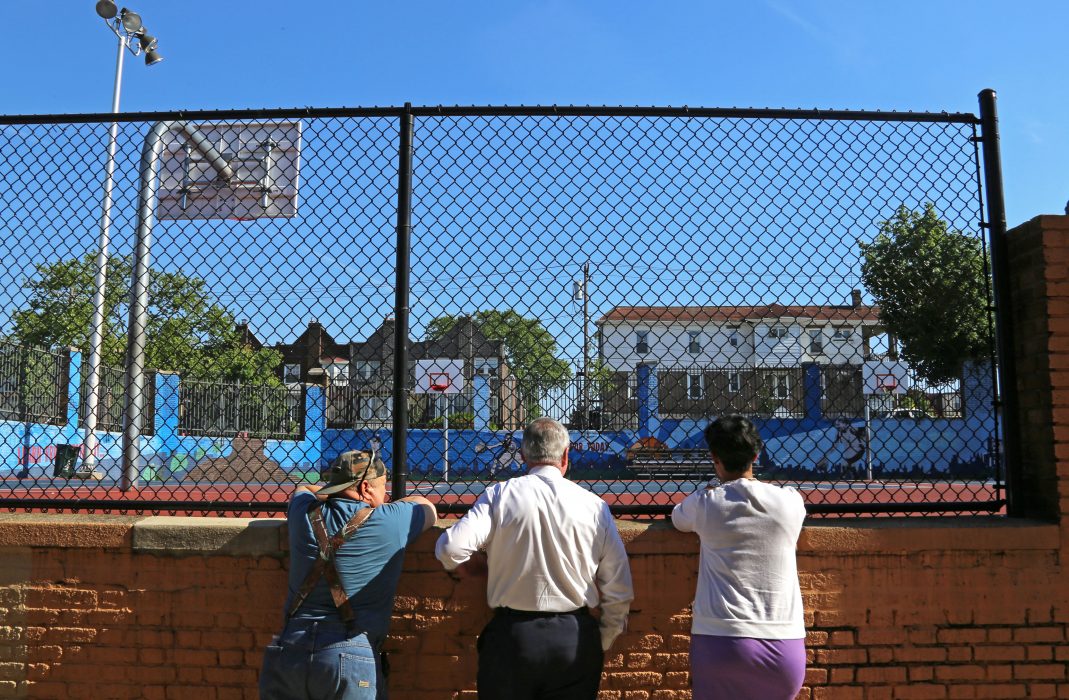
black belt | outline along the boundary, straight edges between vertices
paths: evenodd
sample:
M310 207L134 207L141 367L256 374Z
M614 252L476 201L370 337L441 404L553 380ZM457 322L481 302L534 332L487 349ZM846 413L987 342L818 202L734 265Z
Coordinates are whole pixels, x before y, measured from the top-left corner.
M588 607L584 606L583 607L570 611L553 612L549 611L533 611L519 610L506 607L499 607L495 608L495 615L527 619L561 616L576 616L589 615L589 611Z

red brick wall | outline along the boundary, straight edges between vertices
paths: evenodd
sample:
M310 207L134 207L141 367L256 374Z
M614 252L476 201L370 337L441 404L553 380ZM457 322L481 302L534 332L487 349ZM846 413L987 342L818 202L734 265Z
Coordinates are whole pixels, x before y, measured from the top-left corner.
M0 519L0 697L67 698L254 698L261 650L279 621L285 581L281 524L217 519L148 518L144 520L11 515ZM1069 622L1069 594L1061 570L1060 532L1057 525L971 518L938 520L879 520L807 526L799 550L811 656L804 698L1069 698L1067 626ZM674 532L665 524L624 524L620 525L628 544L637 592L629 629L607 656L602 696L614 700L686 699L689 605L696 581L697 539ZM394 673L390 684L394 700L474 697L475 637L488 617L483 588L471 582L453 582L433 558L434 533L427 533L414 547L401 582L389 646Z
M1014 351L1018 366L1020 406L1018 426L1021 432L1021 466L1023 479L1016 491L1028 514L1053 520L1069 512L1069 474L1066 470L1069 463L1069 216L1040 216L1010 231L1010 261L1014 331Z
M1064 569L1069 545L1069 217L1040 217L1010 233L1025 477L1019 491L1033 519L969 518L814 521L807 525L799 545L799 561L809 635L809 667L803 699L1069 698L1069 575ZM285 579L282 529L277 522L211 519L49 516L0 514L0 698L253 698L261 650L279 622ZM607 657L602 696L610 700L673 700L687 697L687 652L690 602L696 581L697 541L660 524L622 523L637 591L630 628ZM474 698L475 638L488 616L482 589L471 582L452 582L432 557L434 533L427 533L410 552L399 590L390 647L394 671L390 684L394 700Z

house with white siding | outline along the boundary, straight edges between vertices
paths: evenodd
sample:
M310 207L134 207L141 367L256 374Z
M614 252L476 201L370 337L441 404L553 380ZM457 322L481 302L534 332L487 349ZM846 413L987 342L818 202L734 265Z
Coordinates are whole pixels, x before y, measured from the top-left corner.
M634 380L638 366L655 367L658 379L659 404L664 415L702 415L732 411L776 415L797 415L803 412L802 399L803 365L823 365L821 391L825 399L849 396L851 401L862 401L859 369L872 352L870 340L881 333L877 307L861 303L860 292L853 292L850 305L672 306L617 306L596 321L599 361L617 378L618 392L604 400L604 412L625 411L634 399Z

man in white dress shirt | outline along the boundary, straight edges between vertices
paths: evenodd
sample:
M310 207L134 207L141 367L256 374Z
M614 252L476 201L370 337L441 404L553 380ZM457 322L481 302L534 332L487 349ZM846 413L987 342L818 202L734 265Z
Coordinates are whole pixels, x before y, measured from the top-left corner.
M488 605L496 612L479 637L478 691L480 700L524 700L550 697L556 700L594 700L598 694L604 653L625 627L633 591L626 551L605 501L567 479L569 434L562 424L549 418L538 418L524 430L521 451L529 473L488 487L462 519L439 536L435 554L448 571L477 566L482 548L486 553ZM591 614L591 609L600 606L600 620Z

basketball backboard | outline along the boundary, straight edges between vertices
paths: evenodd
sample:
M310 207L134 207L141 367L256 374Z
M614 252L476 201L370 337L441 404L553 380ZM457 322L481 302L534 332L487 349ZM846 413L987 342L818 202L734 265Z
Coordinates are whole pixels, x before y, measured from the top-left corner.
M222 154L235 173L230 183L220 183L213 167L189 144L186 135L176 129L167 135L162 156L157 216L161 220L291 218L296 216L301 142L301 122L281 122L195 123L195 128Z
M908 365L900 361L884 359L865 361L862 370L864 393L868 395L893 393L898 394L904 394L912 385L908 370Z
M463 374L464 364L464 359L439 358L433 359L418 360L416 364L416 383L415 392L421 394L457 394L464 390L465 382Z

